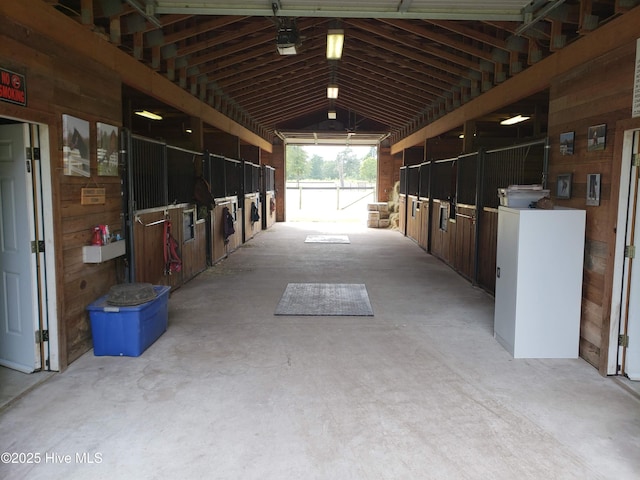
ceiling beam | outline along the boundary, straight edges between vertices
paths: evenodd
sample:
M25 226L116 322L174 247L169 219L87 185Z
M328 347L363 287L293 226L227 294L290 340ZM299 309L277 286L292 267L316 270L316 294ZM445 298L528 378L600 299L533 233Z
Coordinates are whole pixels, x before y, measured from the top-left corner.
M315 7L302 8L281 6L277 9L276 16L281 17L313 17L336 18L392 18L415 19L468 20L495 20L523 22L523 14L521 8L500 8L490 9L480 3L477 9L468 6L458 7L451 5L444 8L433 8L410 5L405 10L393 5L388 7L371 5L365 7L343 6L339 8L322 7ZM187 2L177 2L157 0L155 14L187 14L210 15L234 15L272 17L274 13L270 2L264 2L265 7L261 8L244 5L240 2L235 6L226 5L222 7L213 5L207 5L200 2L191 5Z

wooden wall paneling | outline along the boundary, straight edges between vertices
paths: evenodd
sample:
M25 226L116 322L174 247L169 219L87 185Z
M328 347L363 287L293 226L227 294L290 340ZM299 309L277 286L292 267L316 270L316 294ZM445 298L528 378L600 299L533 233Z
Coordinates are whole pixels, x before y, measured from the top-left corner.
M266 226L267 228L271 228L276 221L277 201L275 192L269 190L266 194L266 213L267 211ZM276 203L276 210L271 211L271 204L272 198Z
M244 198L244 204L245 232L245 241L252 238L261 231L262 221L253 222L251 219L251 206L254 202L258 208L260 213L260 208L258 205L258 201L259 193L253 193L251 194L246 194Z
M193 260L193 266L195 274L202 272L207 268L207 237L206 232L207 226L205 220L199 220L196 224L195 229L196 241L195 254Z
M427 250L429 233L428 231L429 211L429 202L428 198L420 198L420 206L417 236L417 241L419 246L425 250Z
M164 225L162 221L165 217L164 212L160 211L144 213L138 214L134 223L134 234L135 281L138 282L156 284L166 284L162 281L164 278Z
M406 229L406 220L405 216L407 199L406 200L406 195L399 195L399 230L404 236Z
M479 258L478 263L478 285L487 291L493 294L495 293L495 278L496 260L497 238L497 230L498 210L491 208L484 208L480 221L481 222L479 230L480 234L478 241Z
M617 124L629 117L632 97L635 59L635 42L620 47L554 79L550 93L549 128L550 143L549 176L551 193L558 205L587 210L586 237L583 282L583 305L581 319L580 355L605 374L607 361L611 295L611 278L613 266L620 168L620 159L614 155L615 145L620 142ZM586 206L587 174L601 174L600 206ZM606 141L604 150L588 151L588 127L606 124ZM557 176L563 173L572 173L571 199L556 199ZM571 131L575 132L574 155L561 155L559 145L559 134Z
M417 242L418 238L417 237L418 225L419 221L418 217L419 213L418 204L418 198L412 194L407 197L408 212L407 210L407 236L413 240Z
M226 246L224 242L223 229L223 224L224 220L223 215L223 209L227 204L220 199L216 199L216 205L212 210L210 214L211 216L211 249L212 255L211 262L214 264L223 259L226 255Z
M466 278L472 280L474 275L475 253L475 207L458 205L456 215L455 255L454 264L456 269Z
M444 249L443 245L444 239L444 232L440 229L440 225L439 221L440 217L440 209L441 201L434 198L433 203L433 217L431 233L431 254L439 258L444 259Z

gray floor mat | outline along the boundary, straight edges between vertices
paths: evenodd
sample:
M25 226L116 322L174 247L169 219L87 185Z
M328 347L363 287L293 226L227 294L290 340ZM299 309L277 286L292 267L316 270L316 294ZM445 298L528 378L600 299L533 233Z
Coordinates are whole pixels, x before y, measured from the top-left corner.
M328 243L349 244L350 242L348 235L307 235L305 243Z
M315 283L289 283L275 311L275 315L324 316L373 316L373 312L365 285L361 284L337 284Z

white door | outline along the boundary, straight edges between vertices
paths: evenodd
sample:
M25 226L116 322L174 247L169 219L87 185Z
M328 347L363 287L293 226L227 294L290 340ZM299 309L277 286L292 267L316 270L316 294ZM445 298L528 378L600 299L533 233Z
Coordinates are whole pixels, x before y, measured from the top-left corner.
M626 333L628 345L622 348L621 354L622 358L621 363L624 374L632 380L640 381L640 258L637 246L640 242L640 167L633 165L630 177L630 189L627 228L627 238L626 245L636 246L635 258L625 258L625 278L624 282L627 310L625 315L624 309L621 321L621 333ZM635 132L632 151L635 158L640 158L640 132Z
M29 373L41 367L40 350L37 346L35 333L39 328L35 276L35 256L31 252L31 242L33 238L34 222L31 162L27 163L25 140L29 135L28 124L0 125L0 302L0 364L18 370Z

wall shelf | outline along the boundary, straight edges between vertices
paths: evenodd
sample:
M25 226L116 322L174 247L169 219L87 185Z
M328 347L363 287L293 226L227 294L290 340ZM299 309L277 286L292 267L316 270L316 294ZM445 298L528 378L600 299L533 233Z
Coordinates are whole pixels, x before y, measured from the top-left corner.
M120 240L101 246L92 245L88 246L83 246L83 263L100 263L125 255L126 249L125 240Z

